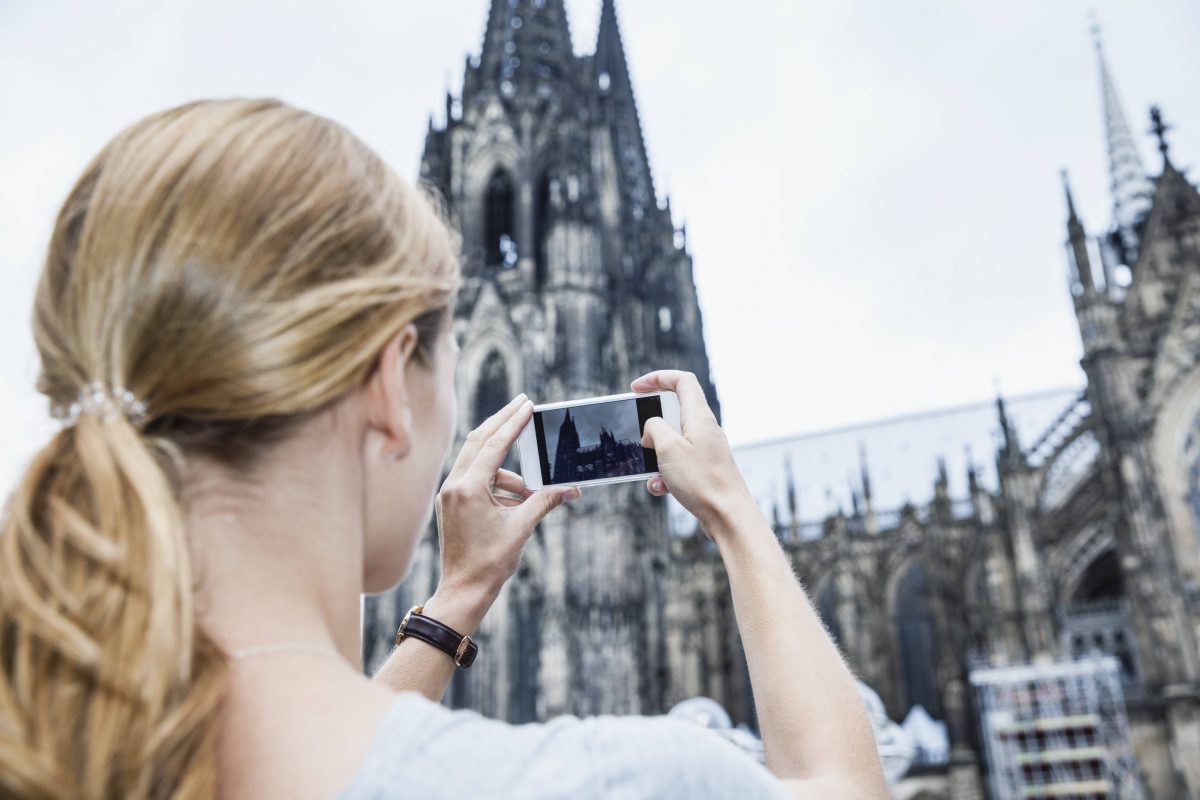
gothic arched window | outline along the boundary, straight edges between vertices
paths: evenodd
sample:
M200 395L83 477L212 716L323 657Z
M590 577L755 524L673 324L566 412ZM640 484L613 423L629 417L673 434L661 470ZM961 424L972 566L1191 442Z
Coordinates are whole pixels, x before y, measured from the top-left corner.
M1106 551L1091 563L1080 579L1071 599L1071 603L1080 603L1117 600L1124 596L1124 579L1116 549Z
M544 285L548 272L546 245L546 238L549 232L552 208L551 199L551 179L548 170L538 182L535 204L535 236L536 279L539 286Z
M970 589L967 595L970 606L968 633L973 655L982 656L986 653L989 639L989 630L992 620L992 604L989 568L985 559L976 566L969 584Z
M477 381L472 409L471 426L476 427L498 410L506 405L509 400L509 379L506 365L499 352L493 350L485 358Z
M499 266L503 268L510 268L516 265L518 256L517 249L515 217L515 191L512 179L506 171L498 168L490 177L485 191L484 214L484 244L486 263L490 266Z
M834 580L829 580L817 599L817 609L820 616L835 643L840 649L842 646L842 634L837 613L837 595Z
M934 623L930 609L927 576L921 564L913 563L900 578L896 591L895 620L905 702L905 716L912 706L921 705L933 718L942 718L942 709L936 674L937 658L937 646Z
M1136 681L1139 675L1132 624L1125 598L1124 580L1119 557L1116 549L1110 549L1095 558L1087 567L1074 589L1065 610L1062 634L1070 658L1085 658L1098 653L1116 656L1121 664L1123 680Z

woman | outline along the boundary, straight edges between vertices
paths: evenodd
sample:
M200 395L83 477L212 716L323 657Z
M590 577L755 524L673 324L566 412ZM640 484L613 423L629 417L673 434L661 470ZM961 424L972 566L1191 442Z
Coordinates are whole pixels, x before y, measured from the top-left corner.
M666 485L699 519L725 559L754 689L769 772L712 735L675 720L603 717L515 727L437 705L455 668L452 657L414 637L405 638L373 681L359 668L359 596L391 587L403 577L436 498L441 541L442 580L423 614L470 635L517 566L523 545L540 519L579 490L553 486L531 494L501 463L532 411L521 396L471 433L439 493L436 483L455 429L455 345L449 325L458 281L457 243L426 199L395 176L369 149L337 124L273 101L197 102L148 117L118 135L87 168L58 215L36 301L34 328L41 359L40 387L65 425L34 461L9 502L0 534L0 796L49 798L227 797L231 798L688 797L883 797L886 793L863 707L851 679L748 493L693 375L664 370L638 379L632 389L678 391L683 410L683 436L651 419L643 443L656 448Z

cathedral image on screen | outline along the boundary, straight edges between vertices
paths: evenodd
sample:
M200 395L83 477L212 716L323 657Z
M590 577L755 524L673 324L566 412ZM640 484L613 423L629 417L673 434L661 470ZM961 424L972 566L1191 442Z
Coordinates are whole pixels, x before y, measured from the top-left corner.
M636 401L630 399L541 412L547 451L551 465L551 482L557 484L594 480L638 474L646 471Z

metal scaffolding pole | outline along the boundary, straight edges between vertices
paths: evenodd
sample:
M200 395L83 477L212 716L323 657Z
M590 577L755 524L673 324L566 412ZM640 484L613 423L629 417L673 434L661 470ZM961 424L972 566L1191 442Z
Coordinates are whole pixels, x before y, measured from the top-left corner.
M977 699L994 800L1056 800L1066 798L1141 800L1144 796L1133 755L1123 696L1119 660L1106 656L1061 663L975 669L969 677Z

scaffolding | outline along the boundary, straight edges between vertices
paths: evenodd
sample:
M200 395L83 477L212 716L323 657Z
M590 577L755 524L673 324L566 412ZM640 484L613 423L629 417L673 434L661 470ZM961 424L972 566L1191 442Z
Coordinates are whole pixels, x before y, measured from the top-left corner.
M980 718L993 800L1100 800L1141 800L1145 797L1133 755L1122 690L1120 663L1114 657L1100 656L1070 662L974 669L970 676Z

